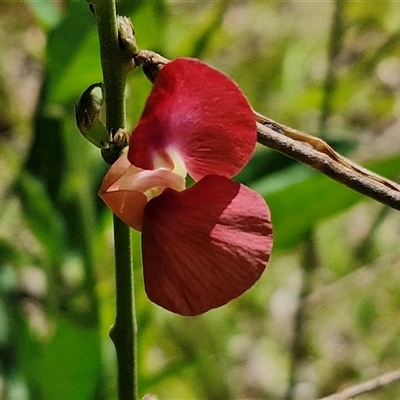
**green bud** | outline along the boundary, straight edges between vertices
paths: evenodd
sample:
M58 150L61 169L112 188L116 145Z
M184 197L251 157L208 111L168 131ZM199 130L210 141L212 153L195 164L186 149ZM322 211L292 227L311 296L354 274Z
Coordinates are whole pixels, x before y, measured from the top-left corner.
M108 146L110 140L109 135L105 127L99 118L102 106L104 102L105 94L104 84L100 83L96 83L88 87L83 93L79 101L76 105L75 113L77 126L84 137L97 147L104 148Z
M125 148L129 145L130 135L129 131L122 128L120 128L113 136L110 143L108 147L102 149L101 151L103 158L108 164L112 164L118 159Z

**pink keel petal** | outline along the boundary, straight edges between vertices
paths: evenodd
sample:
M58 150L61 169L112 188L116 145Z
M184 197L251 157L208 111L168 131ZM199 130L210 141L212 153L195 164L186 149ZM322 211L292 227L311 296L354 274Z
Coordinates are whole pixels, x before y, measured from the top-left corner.
M120 183L123 176L130 172L132 165L128 160L125 152L109 169L104 178L98 194L111 210L128 225L139 230L142 224L144 209L147 203L147 197L142 193L136 191L124 190L120 189Z
M139 192L125 191L117 191L115 192L106 192L99 194L102 199L113 212L115 214L127 225L141 232L144 209L147 203L147 197L143 194Z
M113 165L109 169L106 174L104 178L100 189L100 193L105 191L112 185L119 180L122 175L124 175L131 165L131 164L127 158L127 154L123 153Z
M272 246L272 227L269 210L261 196L244 186L219 176L211 175L204 178L189 189L182 192L168 190L150 201L146 207L143 223L142 245L145 286L149 299L159 305L173 312L184 315L197 315L224 304L243 293L257 281L264 269L269 258Z
M165 169L160 169L152 171L143 170L130 164L125 153L111 166L104 179L99 192L99 196L116 215L128 225L137 230L141 231L144 209L148 200L147 195L152 196L152 189L156 195L167 186L179 191L185 189L185 181L183 177Z
M256 142L256 123L252 110L243 94L234 82L222 73L197 60L179 58L168 64L162 69L157 78L153 89L147 101L146 106L138 125L132 135L128 159L135 165L145 169L153 169L154 155L169 149L176 151L181 156L190 175L197 180L209 174L216 174L228 177L236 175L248 161L254 150Z

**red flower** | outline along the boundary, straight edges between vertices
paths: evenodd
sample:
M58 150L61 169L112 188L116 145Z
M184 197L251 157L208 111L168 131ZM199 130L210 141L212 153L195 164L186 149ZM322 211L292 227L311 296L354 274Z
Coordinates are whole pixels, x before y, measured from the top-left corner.
M197 315L224 304L243 293L258 280L268 261L272 246L272 228L269 209L261 196L243 185L230 181L232 177L240 171L251 157L256 143L256 125L252 109L236 84L223 74L196 60L177 59L164 67L158 75L142 116L132 135L128 153L121 156L105 176L99 194L116 215L133 228L142 231L142 245L145 288L150 300L171 311L184 315ZM187 171L197 183L185 190L185 179Z

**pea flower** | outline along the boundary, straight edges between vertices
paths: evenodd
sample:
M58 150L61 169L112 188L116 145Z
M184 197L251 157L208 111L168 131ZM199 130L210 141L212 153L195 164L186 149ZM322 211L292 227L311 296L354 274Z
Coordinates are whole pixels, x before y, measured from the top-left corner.
M253 154L256 143L256 122L251 108L237 85L222 73L197 60L179 58L167 64L159 73L138 124L132 133L129 148L110 168L103 181L99 195L115 214L131 227L142 232L142 255L145 289L150 300L170 311L186 316L197 315L224 304L239 296L257 281L266 267L272 247L272 228L269 209L261 196L243 185L229 180L243 168ZM185 179L187 172L196 183L187 189Z

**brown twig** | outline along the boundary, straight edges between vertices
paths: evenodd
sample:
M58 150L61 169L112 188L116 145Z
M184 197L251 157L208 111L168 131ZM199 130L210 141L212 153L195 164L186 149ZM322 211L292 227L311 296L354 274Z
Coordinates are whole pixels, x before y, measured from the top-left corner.
M320 139L285 126L255 112L257 122L258 142L309 166L314 169L343 184L362 194L374 199L396 210L400 210L400 185L359 166L351 161L342 156L331 148L327 143Z
M343 157L321 139L283 125L255 111L254 112L257 122L257 141L261 144L268 147L311 167L316 170L362 194L378 201L396 210L400 210L400 185L368 170ZM153 82L161 68L170 61L152 51L140 50L134 59L137 66L142 65L145 75Z
M374 391L388 385L400 380L400 369L384 374L372 379L357 385L353 386L342 391L320 399L318 400L346 400L351 399L362 394Z

